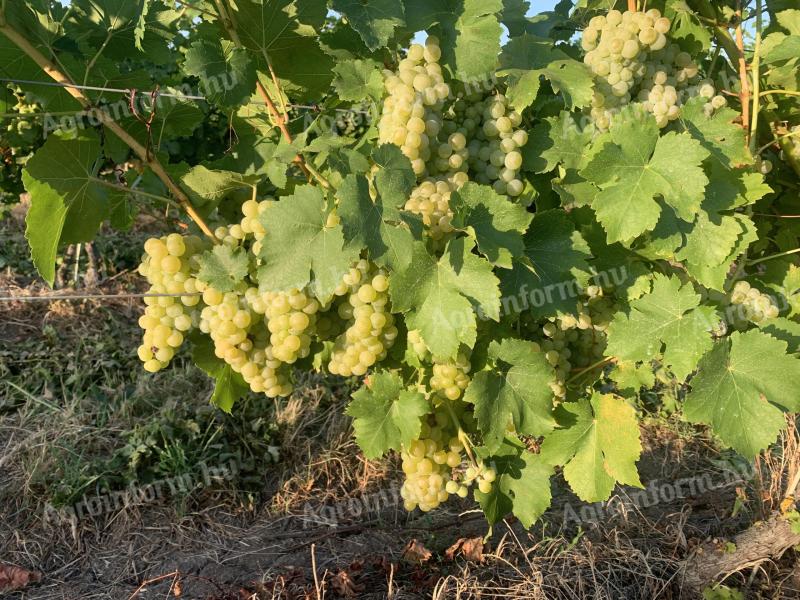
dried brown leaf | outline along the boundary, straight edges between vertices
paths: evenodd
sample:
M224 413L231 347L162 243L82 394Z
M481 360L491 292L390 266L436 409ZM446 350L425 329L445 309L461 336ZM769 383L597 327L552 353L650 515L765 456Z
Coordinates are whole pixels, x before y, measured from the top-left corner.
M415 564L421 564L428 561L431 558L432 554L423 544L415 539L411 539L405 547L402 553L403 560Z

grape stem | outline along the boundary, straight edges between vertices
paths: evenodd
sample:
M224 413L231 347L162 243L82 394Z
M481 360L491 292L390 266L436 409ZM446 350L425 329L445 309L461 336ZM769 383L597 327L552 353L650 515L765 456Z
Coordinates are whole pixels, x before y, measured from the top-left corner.
M627 4L628 6L628 11L635 12L637 11L637 1L635 0L628 0Z
M580 369L571 376L566 382L569 383L576 379L586 372L593 370L599 367L607 365L617 361L616 357L606 357L601 360L587 367Z
M768 261L773 259L800 253L800 248L795 249L779 253L765 257L760 258L747 261L747 265L754 265Z
M128 146L149 167L162 182L176 199L189 218L195 222L202 232L215 243L219 242L203 218L193 207L188 196L170 176L161 164L158 159L107 114L103 111L94 111L99 121ZM87 110L93 108L92 103L82 91L74 87L74 82L48 59L28 40L7 23L4 12L0 9L0 33L2 33L28 56L49 76L57 82L65 86L64 89Z
M759 93L760 96L763 97L771 95L783 95L796 96L800 96L800 91L793 91L782 89L775 89L771 90L767 90Z
M256 90L263 99L273 121L278 127L284 138L289 144L293 143L293 138L286 125L286 119L280 114L269 93L258 78L256 84ZM231 16L226 6L225 0L215 0L215 4L221 24L233 43L240 49L246 49L239 36ZM330 183L298 153L294 158L294 161L307 177L310 183L313 177L325 189L333 188ZM279 83L272 68L271 63L265 53L269 68L279 96L283 102Z
M751 71L752 72L753 94L752 122L750 129L750 146L751 153L755 153L757 144L758 119L759 117L761 96L760 91L760 54L762 38L763 19L762 14L762 0L756 0L756 7L757 13L755 47L753 55Z
M445 400L444 403L453 422L457 429L457 436L463 445L468 456L474 465L478 466L472 452L472 445L467 434L464 431L451 405L449 400Z
M742 117L742 125L748 133L749 140L750 120L750 87L748 75L747 63L745 55L742 26L742 9L741 0L737 0L737 7L735 12L737 23L735 32L736 36L736 45L738 52L738 69L741 89L739 95L741 105Z

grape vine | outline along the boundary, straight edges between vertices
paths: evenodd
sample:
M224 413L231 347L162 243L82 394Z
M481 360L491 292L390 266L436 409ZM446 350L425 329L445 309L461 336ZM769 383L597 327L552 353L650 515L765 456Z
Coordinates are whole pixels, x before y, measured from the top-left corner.
M0 63L9 82L3 138L3 189L30 193L26 235L39 273L52 284L57 253L66 245L91 240L105 223L128 228L139 211L166 210L183 228L145 242L139 273L148 283L138 354L147 373L164 370L179 353L186 353L217 382L211 401L228 412L245 393L289 397L301 372L317 371L358 386L347 406L356 439L369 460L394 452L401 458L405 509L429 511L450 500L472 498L493 524L511 513L529 527L549 506L551 479L560 475L583 501L606 500L618 485L639 486L641 395L666 383L677 390L683 417L750 459L777 440L788 413L800 411L800 232L793 225L800 174L800 82L797 78L800 13L779 1L559 2L554 10L535 19L524 0L404 1L357 3L248 0L130 2L121 7L73 0L69 9L51 1L0 3ZM34 117L72 111L81 117L44 135ZM197 137L215 137L208 148Z

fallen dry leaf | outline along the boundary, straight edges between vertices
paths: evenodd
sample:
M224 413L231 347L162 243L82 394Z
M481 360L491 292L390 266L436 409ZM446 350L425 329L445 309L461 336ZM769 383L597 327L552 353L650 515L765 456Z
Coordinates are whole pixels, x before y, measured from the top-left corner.
M19 567L4 564L0 564L0 592L16 590L22 589L32 583L38 583L43 576L39 573L28 571Z
M415 539L412 539L405 547L402 554L402 557L405 561L416 564L421 564L428 561L431 558L432 554L424 545Z
M475 538L459 538L451 547L446 550L445 555L448 560L454 560L457 555L461 555L469 561L481 563L485 560L483 554L484 546L483 539L479 537Z
M332 578L332 587L336 594L348 598L355 598L359 592L363 591L364 587L365 586L357 584L346 570L341 570Z

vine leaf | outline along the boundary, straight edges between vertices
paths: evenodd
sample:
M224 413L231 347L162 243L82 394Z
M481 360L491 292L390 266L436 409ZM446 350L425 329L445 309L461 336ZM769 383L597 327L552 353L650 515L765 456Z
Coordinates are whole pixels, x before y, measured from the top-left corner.
M262 241L260 256L263 265L258 269L258 281L263 290L285 291L294 288L301 289L310 284L311 290L320 299L328 298L352 264L358 257L357 249L346 247L341 225L328 226L326 203L321 191L312 185L296 187L294 194L283 198L263 212L259 217L267 232Z
M557 413L562 427L545 436L540 453L542 460L554 465L564 465L563 474L573 491L583 500L589 502L603 501L609 498L616 482L631 486L642 487L635 464L638 460L642 451L638 421L635 409L622 398L594 393L591 398L563 404Z
M458 237L449 243L442 257L438 260L431 255L423 243L415 242L409 266L391 276L389 290L394 312L406 313L407 328L419 330L424 341L435 357L448 358L455 357L461 343L471 347L475 344L477 329L476 310L496 321L499 317L500 291L490 263L484 259L472 254L472 243Z
M700 207L708 181L701 164L710 154L687 133L670 132L662 137L654 117L639 107L631 106L616 117L611 132L611 140L579 174L601 189L592 203L597 216L608 235L609 242L629 242L643 233L654 228L659 219L661 208L655 198L660 195L682 220L691 222Z
M250 59L246 50L236 47L228 40L216 40L202 39L194 42L186 51L184 69L188 74L198 77L205 96L210 102L221 107L235 107L248 101L256 85L257 77L255 65Z
M554 47L552 40L525 33L512 39L504 47L500 57L501 69L498 74L507 78L508 86L507 96L512 106L520 112L534 102L540 90L542 77L549 80L553 89L563 97L567 108L583 107L591 104L594 82L591 72L586 65L574 59L559 49Z
M523 259L514 261L512 270L501 273L504 312L512 311L516 313L529 310L536 316L554 316L558 311L573 312L581 287L587 283L590 275L588 261L591 257L591 252L586 242L563 211L550 210L536 213L524 239L525 247Z
M364 386L354 393L345 413L355 419L353 425L357 442L367 458L378 458L390 450L400 451L403 447L407 447L411 441L419 438L423 417L428 414L431 408L428 400L421 393L404 389L400 377L386 371L371 374L369 386Z
M712 155L715 159L728 168L735 168L753 165L753 157L748 148L745 130L733 121L741 114L730 108L726 107L718 109L710 116L705 113L704 109L707 99L700 97L689 100L682 108L678 125L700 142Z
M399 213L395 207L384 201L381 195L374 202L370 195L368 180L362 175L346 175L336 192L339 198L338 213L340 217L346 242L358 250L366 247L372 260L380 265L387 265L394 269L402 270L410 265L414 240L411 231L399 222Z
M536 436L542 435L552 430L555 424L552 414L553 394L549 386L553 379L553 370L546 360L544 354L531 342L509 338L500 342L492 341L488 348L489 368L476 373L465 392L464 400L474 405L474 413L486 447L491 452L496 451L501 445L509 424L513 424L518 433Z
M364 2L357 0L333 0L333 10L341 13L347 18L351 26L360 36L368 48L373 51L379 48L386 46L393 35L396 28L405 26L405 19L403 5L399 0L371 0Z
M61 245L92 241L102 222L109 216L114 192L101 185L94 175L96 163L102 158L100 142L94 132L87 132L74 139L68 139L52 134L28 162L22 173L23 183L31 198L31 205L26 217L26 237L29 243L33 262L42 277L52 286L55 276L55 262L58 249Z
M376 101L381 99L384 87L382 74L379 69L379 65L376 61L370 60L351 59L339 61L333 68L334 76L333 84L341 100L354 102L363 100L369 97Z
M787 354L787 343L757 330L752 330L745 333L735 332L729 338L719 341L700 361L697 375L691 381L692 391L687 395L684 405L685 418L690 422L708 424L724 443L746 457L752 457L773 442L785 425L783 411L797 412L800 408L796 390L800 389L800 359Z
M450 67L457 77L463 81L476 80L480 83L489 83L497 65L502 29L497 16L502 9L502 0L404 0L408 32L427 30L439 34L442 53L442 63Z
M547 510L551 502L550 478L553 472L552 467L542 461L540 457L530 452L517 440L513 440L506 438L495 451L490 452L485 448L476 449L479 456L496 470L497 477L488 495L476 490L475 496L485 514L487 521L491 524L497 523L510 513L514 514L527 529Z
M193 345L192 360L198 367L215 380L215 387L210 400L213 405L230 414L236 401L244 397L250 388L241 375L233 370L231 366L216 356L213 342L209 337L198 332L193 332L191 339Z
M256 61L258 70L267 73L272 69L278 78L285 92L300 100L316 101L321 94L327 92L332 79L334 62L318 45L318 32L322 29L327 13L326 3L316 0L236 0L233 19L241 41L251 53L251 58Z
M455 227L467 230L477 243L478 249L492 264L505 268L512 268L512 258L519 257L524 253L524 243L522 237L533 217L524 206L510 201L507 197L497 194L492 188L474 183L468 183L452 195L450 202L454 215L453 223Z
M587 164L587 149L592 148L591 143L595 133L593 127L580 128L571 113L563 111L558 117L548 117L534 127L530 134L528 142L523 148L524 168L535 173L546 173L552 171L559 165L563 165L565 169L572 170L581 168Z
M403 207L416 183L416 177L413 171L410 160L402 153L401 149L392 144L383 144L373 151L371 157L379 168L375 177L375 183L379 193L384 200L389 202L392 207L398 209Z
M243 248L234 248L223 244L218 245L202 254L199 259L200 266L197 277L202 281L207 283L220 292L226 292L233 291L244 279L248 274L249 265L248 254Z
M712 307L700 305L701 297L695 293L691 284L682 284L678 278L657 274L654 278L652 291L631 303L630 314L618 313L608 328L608 340L607 355L626 361L645 362L662 355L665 364L669 366L676 377L682 381L695 369L699 360L712 346L710 329L718 320Z

